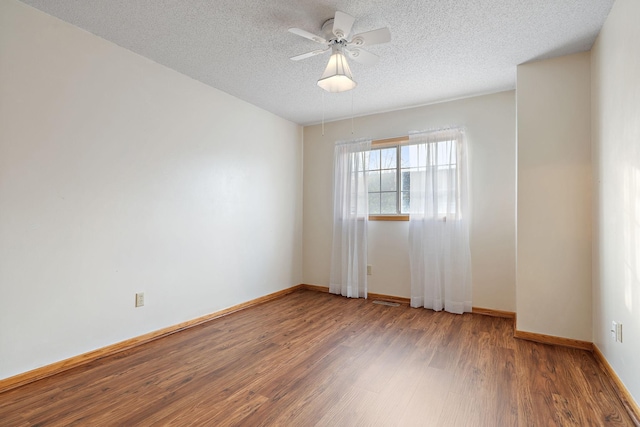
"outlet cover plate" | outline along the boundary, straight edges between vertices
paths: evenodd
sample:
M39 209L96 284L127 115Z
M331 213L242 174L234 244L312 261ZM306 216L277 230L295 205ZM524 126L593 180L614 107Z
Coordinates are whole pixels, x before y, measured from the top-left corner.
M140 307L144 306L144 293L136 293L135 300L135 307Z
M623 339L622 338L622 325L621 323L617 323L616 334L616 341L622 343Z

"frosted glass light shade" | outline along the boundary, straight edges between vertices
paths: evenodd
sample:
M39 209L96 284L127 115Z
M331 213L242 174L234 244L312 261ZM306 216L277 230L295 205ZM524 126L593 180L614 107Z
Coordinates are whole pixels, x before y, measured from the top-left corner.
M352 74L344 54L339 49L334 49L332 53L327 66L323 74L317 83L322 89L333 93L347 91L353 89L357 84L353 79Z

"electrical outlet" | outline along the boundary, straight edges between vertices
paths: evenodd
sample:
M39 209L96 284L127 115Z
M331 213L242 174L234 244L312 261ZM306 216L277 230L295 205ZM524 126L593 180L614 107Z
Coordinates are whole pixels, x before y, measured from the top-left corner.
M622 343L623 339L622 332L622 324L618 322L614 321L612 321L612 325L610 331L612 339L613 339L617 342L618 342Z
M616 341L622 343L622 325L621 323L617 323L616 334Z
M144 293L136 293L135 298L135 307L140 307L144 306Z
M371 265L367 265L367 275L372 275L372 267Z

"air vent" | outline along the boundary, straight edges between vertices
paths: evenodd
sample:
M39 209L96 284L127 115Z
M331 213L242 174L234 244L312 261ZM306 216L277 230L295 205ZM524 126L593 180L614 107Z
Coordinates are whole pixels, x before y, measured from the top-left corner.
M387 306L394 307L400 306L400 304L398 303L386 301L378 300L374 300L373 303L376 304L383 305Z

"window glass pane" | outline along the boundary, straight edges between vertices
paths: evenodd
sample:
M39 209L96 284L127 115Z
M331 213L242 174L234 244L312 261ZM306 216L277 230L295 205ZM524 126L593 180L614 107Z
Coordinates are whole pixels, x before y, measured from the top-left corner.
M401 206L401 213L409 213L410 209L410 193L408 192L402 192L401 195L402 195Z
M452 141L442 141L437 144L437 161L439 165L447 165L455 162L455 156L454 145Z
M402 169L401 174L401 191L406 191L410 190L410 178L411 174L410 170L406 169Z
M380 210L381 214L397 214L397 208L396 201L397 193L395 192L388 192L384 193L381 193L381 206Z
M394 169L392 170L383 170L381 173L381 191L396 191L396 170Z
M372 215L380 214L380 193L369 193L368 198L369 196L369 214Z
M403 168L411 166L410 163L410 146L406 145L405 146L401 146L400 151L401 149L401 159L400 164L401 162L401 167Z
M452 201L447 197L447 192L438 192L438 214L444 217L447 213L450 206L447 205Z
M368 191L371 192L379 192L380 190L380 171L370 171L372 172L367 172L368 176L367 177Z
M455 183L456 175L455 168L447 168L438 170L437 175L437 187L438 191L445 191L448 189L452 191L455 191L456 181Z
M427 157L427 162L429 166L433 166L437 164L437 157L438 149L437 151L438 144L436 143L432 143L434 144L428 144L426 149Z
M391 168L395 169L397 166L396 155L397 157L397 149L394 147L390 148L382 149L380 151L381 169L391 169Z
M410 181L413 185L414 190L421 191L425 185L429 185L425 181L427 174L425 168L415 168L410 170Z
M403 146L402 157L404 157L406 152L408 157L406 161L408 167L415 167L426 166L426 153L424 149L420 149L420 145L413 145ZM403 161L403 167L404 165L404 159Z
M426 167L428 154L431 153L427 145L426 149L423 145L422 147L418 147L416 150L416 154L418 161L417 160L418 167Z
M371 170L380 169L380 150L373 150L369 152L368 161L368 165L366 169Z
M455 166L451 167L446 165L445 167L441 167L437 174L437 191L438 213L443 216L456 211L457 201L455 197L456 180L457 178Z

